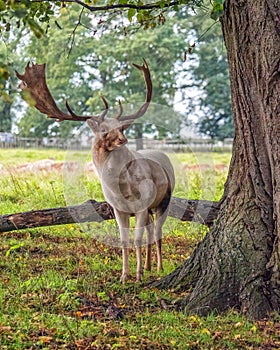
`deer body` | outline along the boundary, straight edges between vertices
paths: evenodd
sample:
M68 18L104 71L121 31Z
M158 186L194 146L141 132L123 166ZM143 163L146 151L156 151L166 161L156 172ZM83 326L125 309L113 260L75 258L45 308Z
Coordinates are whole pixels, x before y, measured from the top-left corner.
M145 59L142 66L134 64L135 67L143 73L146 86L146 101L134 114L123 116L123 108L119 101L120 112L114 119L105 117L108 111L108 102L102 97L106 109L98 116L79 116L75 114L66 101L66 106L69 113L65 113L58 108L47 86L45 78L45 64L26 65L24 74L16 73L18 78L22 81L20 85L21 89L28 91L35 102L35 107L50 118L54 118L58 121L68 120L87 121L95 136L93 147L93 161L100 176L102 187L106 200L112 205L120 231L123 259L123 270L121 280L124 282L129 274L128 256L129 236L129 221L131 214L135 215L136 221L134 241L136 247L137 265L136 280L141 280L142 268L141 248L144 228L147 232L147 250L145 268L151 270L151 247L154 235L156 240L158 270L162 269L161 241L162 237L162 226L167 216L169 204L174 185L174 174L172 166L167 156L160 152L153 151L145 152L132 152L126 146L127 141L124 132L135 120L146 113L152 96L152 85L149 68ZM154 222L151 215L155 215L155 222Z
M128 256L129 238L129 220L132 213L136 218L136 223L134 241L136 247L137 263L136 279L140 282L142 274L142 260L141 253L142 239L145 228L147 232L147 243L145 269L151 270L151 246L154 238L157 246L157 258L158 270L162 270L162 255L161 250L162 230L162 226L167 216L169 204L175 181L173 168L168 158L164 153L156 151L148 151L134 152L129 150L126 146L127 140L123 133L123 126L114 119L108 119L98 126L95 121L89 120L88 123L95 134L95 139L93 145L93 161L100 177L103 192L106 200L114 209L115 216L119 227L123 254L123 271L121 279L124 282L129 274ZM155 226L150 216L155 213Z

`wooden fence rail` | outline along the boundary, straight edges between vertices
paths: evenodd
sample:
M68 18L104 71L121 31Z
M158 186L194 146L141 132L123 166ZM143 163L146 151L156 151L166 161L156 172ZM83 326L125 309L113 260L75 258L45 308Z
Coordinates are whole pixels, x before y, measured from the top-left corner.
M79 150L84 149L89 149L91 146L91 138L67 139L59 138L55 137L51 138L36 138L20 137L9 134L9 137L2 135L5 133L0 133L0 148L46 148L69 149ZM144 148L149 149L161 149L179 152L190 151L188 150L201 151L217 150L226 151L231 151L232 145L232 139L226 139L223 141L215 141L210 139L196 138L192 138L184 140L156 140L145 138L143 141ZM136 141L131 139L127 142L132 149L136 149Z

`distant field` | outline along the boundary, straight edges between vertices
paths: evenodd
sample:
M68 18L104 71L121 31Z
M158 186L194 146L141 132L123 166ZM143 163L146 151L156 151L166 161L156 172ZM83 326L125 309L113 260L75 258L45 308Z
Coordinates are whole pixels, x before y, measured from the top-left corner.
M89 151L69 151L53 149L26 149L11 148L7 149L0 149L0 164L5 165L3 166L22 164L29 162L32 162L44 159L48 159L52 158L57 161L62 161L66 158L68 153L75 157L81 155L84 157L88 155ZM191 165L203 162L207 164L213 159L216 164L223 164L228 165L231 156L231 152L196 152L189 152L187 153L172 153L172 155L180 160L180 162L185 163L191 164Z
M0 207L2 214L14 212L76 204L81 203L90 198L102 201L103 197L99 181L95 175L94 171L90 169L91 156L89 151L68 151L49 149L2 149L0 153L0 170L1 174L0 185L0 194L1 198ZM192 199L198 199L219 200L222 194L230 159L230 153L171 153L169 155L174 165L176 176L176 184L174 196ZM71 166L63 169L64 162L68 162Z
M65 156L65 150L47 149L29 149L9 148L6 149L0 149L0 163L4 166L13 166L26 163L28 162L32 162L44 159L54 158L55 160L60 161L64 160Z
M280 347L279 324L279 315L272 315L270 319L257 322L252 322L241 316L234 309L220 316L210 315L204 318L176 311L173 301L183 296L175 291L159 291L144 286L158 276L153 265L153 271L145 274L143 284L135 284L133 277L125 286L119 282L122 266L120 248L104 244L104 237L109 234L118 242L118 232L115 222L75 224L10 232L1 234L0 253L0 349L58 349L97 350L116 349L177 350L200 349L228 350L241 349L275 349ZM103 197L99 181L91 170L85 166L90 160L89 152L78 152L68 153L60 150L6 149L0 151L0 210L1 214L80 203L90 198L101 200ZM218 200L222 194L230 157L229 153L206 153L196 154L170 154L175 167L177 182L174 195L187 198ZM208 230L203 226L168 218L164 228L163 252L164 270L159 276L168 274L185 261ZM136 265L134 248L129 258L134 274ZM64 160L73 162L69 170L63 172Z

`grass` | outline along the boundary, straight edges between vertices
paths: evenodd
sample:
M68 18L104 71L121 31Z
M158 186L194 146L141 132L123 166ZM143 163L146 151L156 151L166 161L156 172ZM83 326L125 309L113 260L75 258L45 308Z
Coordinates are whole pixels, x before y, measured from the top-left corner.
M135 284L132 278L126 285L120 284L119 279L121 272L121 253L119 247L105 245L101 238L107 233L118 237L115 222L105 222L100 224L72 225L17 231L2 234L0 249L1 254L0 267L0 349L165 349L276 349L280 347L280 320L278 315L272 315L270 319L254 322L249 321L234 310L222 315L210 315L204 318L175 311L173 301L183 296L171 291L160 291L145 287L148 282L160 277L156 274L154 265L152 272L146 273L142 284ZM0 162L3 166L0 182L1 214L64 205L68 202L82 200L87 196L102 199L101 189L98 180L94 176L87 173L80 176L72 183L67 183L65 191L65 174L60 170L30 172L17 170L21 164L55 156L57 162L63 161L66 155L60 151L16 150L3 150ZM227 170L220 167L185 167L197 164L193 154L181 154L173 161L177 166L177 182L175 195L193 198L219 199L222 194L223 183ZM167 274L184 262L207 231L203 226L190 223L185 223L169 218L165 226L164 248L164 271L161 275ZM205 159L214 163L228 165L230 154L207 154ZM130 255L130 263L134 274L136 262L133 248ZM87 159L87 153L76 153L75 159ZM210 188L215 177L215 188Z
M53 158L58 161L64 160L65 156L65 151L61 150L43 149L28 149L13 148L9 149L1 149L0 156L0 163L4 166L13 166L23 164L30 162L34 162L39 160Z

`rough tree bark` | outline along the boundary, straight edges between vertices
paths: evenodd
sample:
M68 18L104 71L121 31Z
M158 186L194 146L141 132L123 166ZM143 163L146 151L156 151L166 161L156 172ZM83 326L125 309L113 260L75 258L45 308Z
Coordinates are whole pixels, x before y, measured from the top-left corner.
M235 136L232 159L218 218L213 227L186 262L165 278L153 284L160 288L170 288L190 292L181 302L180 306L189 312L204 314L214 310L221 312L233 306L253 318L261 318L273 310L280 311L280 165L280 101L280 0L226 0L222 24L228 56L235 123Z

